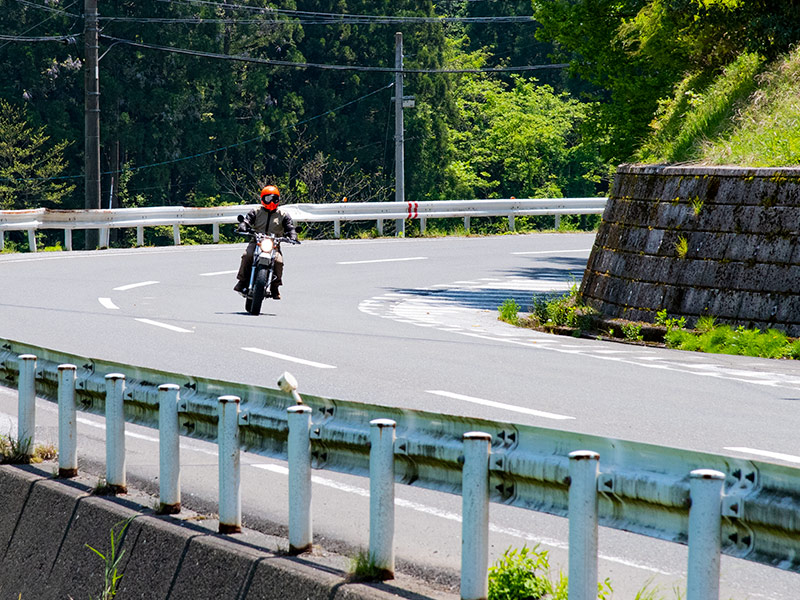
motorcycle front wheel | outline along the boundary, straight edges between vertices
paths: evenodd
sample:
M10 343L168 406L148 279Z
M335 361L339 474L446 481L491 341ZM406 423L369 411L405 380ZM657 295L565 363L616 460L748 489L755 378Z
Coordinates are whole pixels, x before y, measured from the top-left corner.
M267 282L268 271L266 267L262 267L257 270L253 287L253 295L250 307L248 308L246 302L246 308L251 315L259 315L261 310L262 303L264 298Z

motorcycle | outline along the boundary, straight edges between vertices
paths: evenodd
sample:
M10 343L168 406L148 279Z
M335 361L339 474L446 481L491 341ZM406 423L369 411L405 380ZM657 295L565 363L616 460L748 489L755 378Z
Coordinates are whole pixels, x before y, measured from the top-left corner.
M263 299L271 297L271 286L276 277L274 272L275 262L280 249L280 244L284 242L292 244L299 244L299 241L284 237L278 237L272 234L267 234L256 232L247 225L243 216L238 214L238 221L246 227L246 231L238 231L239 234L249 236L256 241L253 257L253 261L248 287L241 293L245 298L245 308L248 313L254 315L260 315Z

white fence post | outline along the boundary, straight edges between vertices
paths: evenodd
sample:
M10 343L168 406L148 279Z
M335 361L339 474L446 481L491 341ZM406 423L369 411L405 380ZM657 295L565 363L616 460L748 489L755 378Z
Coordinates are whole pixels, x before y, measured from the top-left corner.
M310 433L312 408L304 405L295 405L287 408L288 432L289 504L289 552L294 555L311 550L313 538L312 526L311 487L311 450Z
M212 226L212 238L214 243L219 243L220 235L220 230L219 223L213 223Z
M180 475L180 443L178 409L180 386L173 384L164 384L159 386L159 499L158 514L176 514L180 512L181 508Z
M68 252L72 250L72 230L70 229L66 229L64 230L65 242L65 248Z
M722 497L725 480L725 474L716 470L701 469L690 472L690 489L691 507L689 512L687 600L719 600L719 586L721 539L721 519Z
M20 454L29 457L33 456L35 441L35 381L37 357L31 354L24 354L19 356L18 411L18 440Z
M464 463L462 473L462 548L460 593L462 600L485 600L488 595L488 536L489 514L489 460L492 438L490 434L481 432L471 432L463 434Z
M136 227L137 235L137 246L140 247L144 245L144 227L142 226L138 226Z
M36 229L28 229L27 233L29 246L29 250L32 252L37 252L36 233Z
M338 218L333 221L334 227L334 237L338 239L339 238L341 237L341 222Z
M231 534L241 532L240 458L239 427L240 398L232 395L218 397L218 443L219 465L219 533Z
M370 421L371 433L370 459L369 464L370 490L369 556L376 568L380 570L380 577L384 580L394 578L394 568L395 564L394 543L395 514L394 510L395 494L394 448L396 427L396 422L388 419L375 419Z
M426 231L427 218L425 217L420 217L420 232L424 234Z
M76 366L71 364L60 364L58 368L58 389L59 445L58 449L59 473L59 478L71 478L77 476L78 472L77 453L77 411L75 399Z
M181 243L179 224L173 224L173 237L174 245L180 245Z
M513 214L509 214L508 219L508 225L509 231L514 232L515 230L515 215Z
M124 414L124 403L125 375L117 373L105 375L106 385L105 416L106 420L106 483L111 493L126 493L125 419Z
M568 504L569 534L568 600L595 600L597 596L598 546L598 506L597 483L599 471L599 454L588 451L577 451L569 454L570 462L570 484Z

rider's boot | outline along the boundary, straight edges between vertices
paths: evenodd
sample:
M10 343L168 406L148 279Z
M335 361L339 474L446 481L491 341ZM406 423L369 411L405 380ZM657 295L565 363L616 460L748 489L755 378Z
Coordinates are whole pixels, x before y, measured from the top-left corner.
M275 300L280 300L281 298L279 291L279 286L275 284L271 284L270 289L271 297Z

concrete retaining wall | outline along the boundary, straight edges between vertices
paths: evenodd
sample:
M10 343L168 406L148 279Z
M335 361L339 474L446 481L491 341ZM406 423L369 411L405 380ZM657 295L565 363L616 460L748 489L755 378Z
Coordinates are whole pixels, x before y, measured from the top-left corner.
M750 169L723 167L621 166L618 170L580 290L587 303L608 316L653 323L657 310L666 309L671 316L686 316L691 324L700 315L712 315L719 321L763 329L776 327L795 337L800 335L800 168ZM680 251L685 239L685 255Z
M278 556L264 551L241 536L230 537L218 536L199 526L144 514L121 499L112 500L87 494L85 486L61 480L47 479L27 468L0 466L0 599L5 600L54 600L100 598L103 587L102 561L87 548L86 543L105 553L109 549L111 528L132 516L121 547L125 552L120 567L123 574L117 599L232 600L383 600L426 597L404 589L399 594L391 593L391 583L372 586L346 583L338 569L315 566L313 560Z

